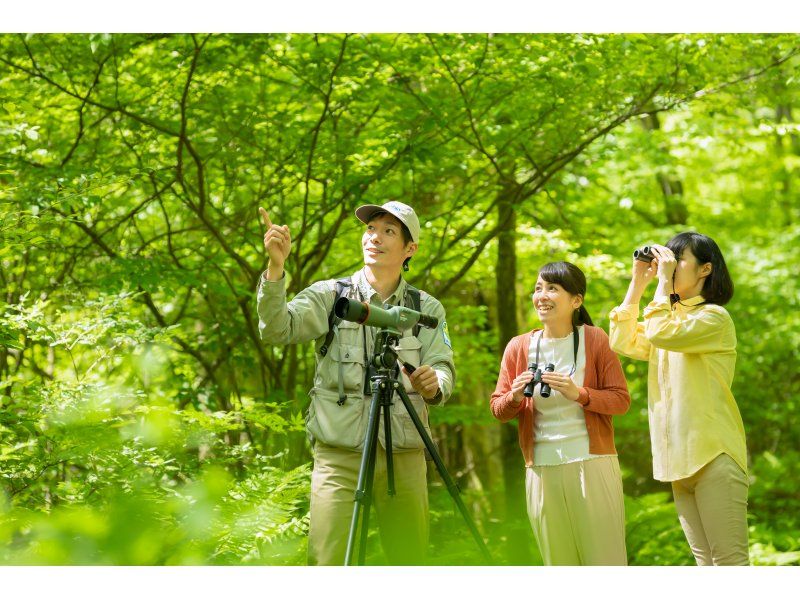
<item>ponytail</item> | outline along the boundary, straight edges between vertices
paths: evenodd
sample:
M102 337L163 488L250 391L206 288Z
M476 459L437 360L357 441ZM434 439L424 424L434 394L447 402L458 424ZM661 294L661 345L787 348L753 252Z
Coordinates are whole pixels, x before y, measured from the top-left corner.
M579 308L574 311L573 316L573 324L577 326L584 324L592 326L594 325L592 320L587 310L583 304Z
M561 261L546 264L540 268L538 275L545 281L558 284L564 288L567 292L573 295L580 295L582 299L585 298L587 288L585 274L576 266L568 262ZM578 309L574 310L572 319L575 326L585 324L593 326L593 322L587 310L582 303Z

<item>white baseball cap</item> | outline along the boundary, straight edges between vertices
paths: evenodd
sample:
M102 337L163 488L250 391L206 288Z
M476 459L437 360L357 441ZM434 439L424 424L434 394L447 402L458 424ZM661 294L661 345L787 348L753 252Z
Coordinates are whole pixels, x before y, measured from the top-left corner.
M420 227L419 220L413 208L399 201L390 201L380 206L373 204L362 205L355 210L355 214L359 220L366 224L375 216L380 213L388 213L394 216L404 224L408 229L411 235L413 242L419 243Z

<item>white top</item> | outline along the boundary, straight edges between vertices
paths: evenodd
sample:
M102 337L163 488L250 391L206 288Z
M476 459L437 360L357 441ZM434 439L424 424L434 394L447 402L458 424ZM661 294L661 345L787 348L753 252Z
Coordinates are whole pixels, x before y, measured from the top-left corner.
M541 397L541 384L537 384L533 397L535 413L534 438L534 465L557 465L595 458L599 455L589 454L589 437L586 426L583 408L579 403L567 399L558 391L551 389L551 395L547 398ZM541 338L538 367L543 370L548 363L555 363L555 372L569 374L573 367L574 349L573 335L571 331L568 336L561 338ZM583 384L586 363L584 326L578 326L578 332L580 341L575 371L572 375L573 382L580 388ZM540 331L531 337L529 352L529 363L535 362L537 341L543 333Z

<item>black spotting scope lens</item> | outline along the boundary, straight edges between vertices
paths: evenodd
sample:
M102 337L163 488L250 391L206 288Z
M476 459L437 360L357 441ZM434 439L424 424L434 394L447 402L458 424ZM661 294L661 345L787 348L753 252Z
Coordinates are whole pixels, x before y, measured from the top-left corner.
M366 320L369 314L369 307L364 303L344 297L341 297L335 302L334 309L335 314L340 318L347 321L362 323Z

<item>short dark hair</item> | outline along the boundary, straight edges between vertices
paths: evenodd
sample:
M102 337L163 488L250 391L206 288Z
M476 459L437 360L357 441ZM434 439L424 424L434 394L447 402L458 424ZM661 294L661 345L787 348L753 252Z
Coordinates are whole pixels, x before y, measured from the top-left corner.
M706 235L690 231L677 234L667 243L667 247L675 254L677 260L680 260L683 252L688 247L697 259L699 264L711 263L712 269L710 275L705 278L701 293L706 302L720 305L724 305L730 301L734 293L734 286L721 251L715 241Z
M541 267L538 274L541 278L547 282L558 284L562 287L569 293L573 295L580 295L585 299L587 287L586 278L584 274L578 267L571 263L563 261L548 263ZM583 303L576 311L573 316L573 325L587 324L593 326L592 320Z

